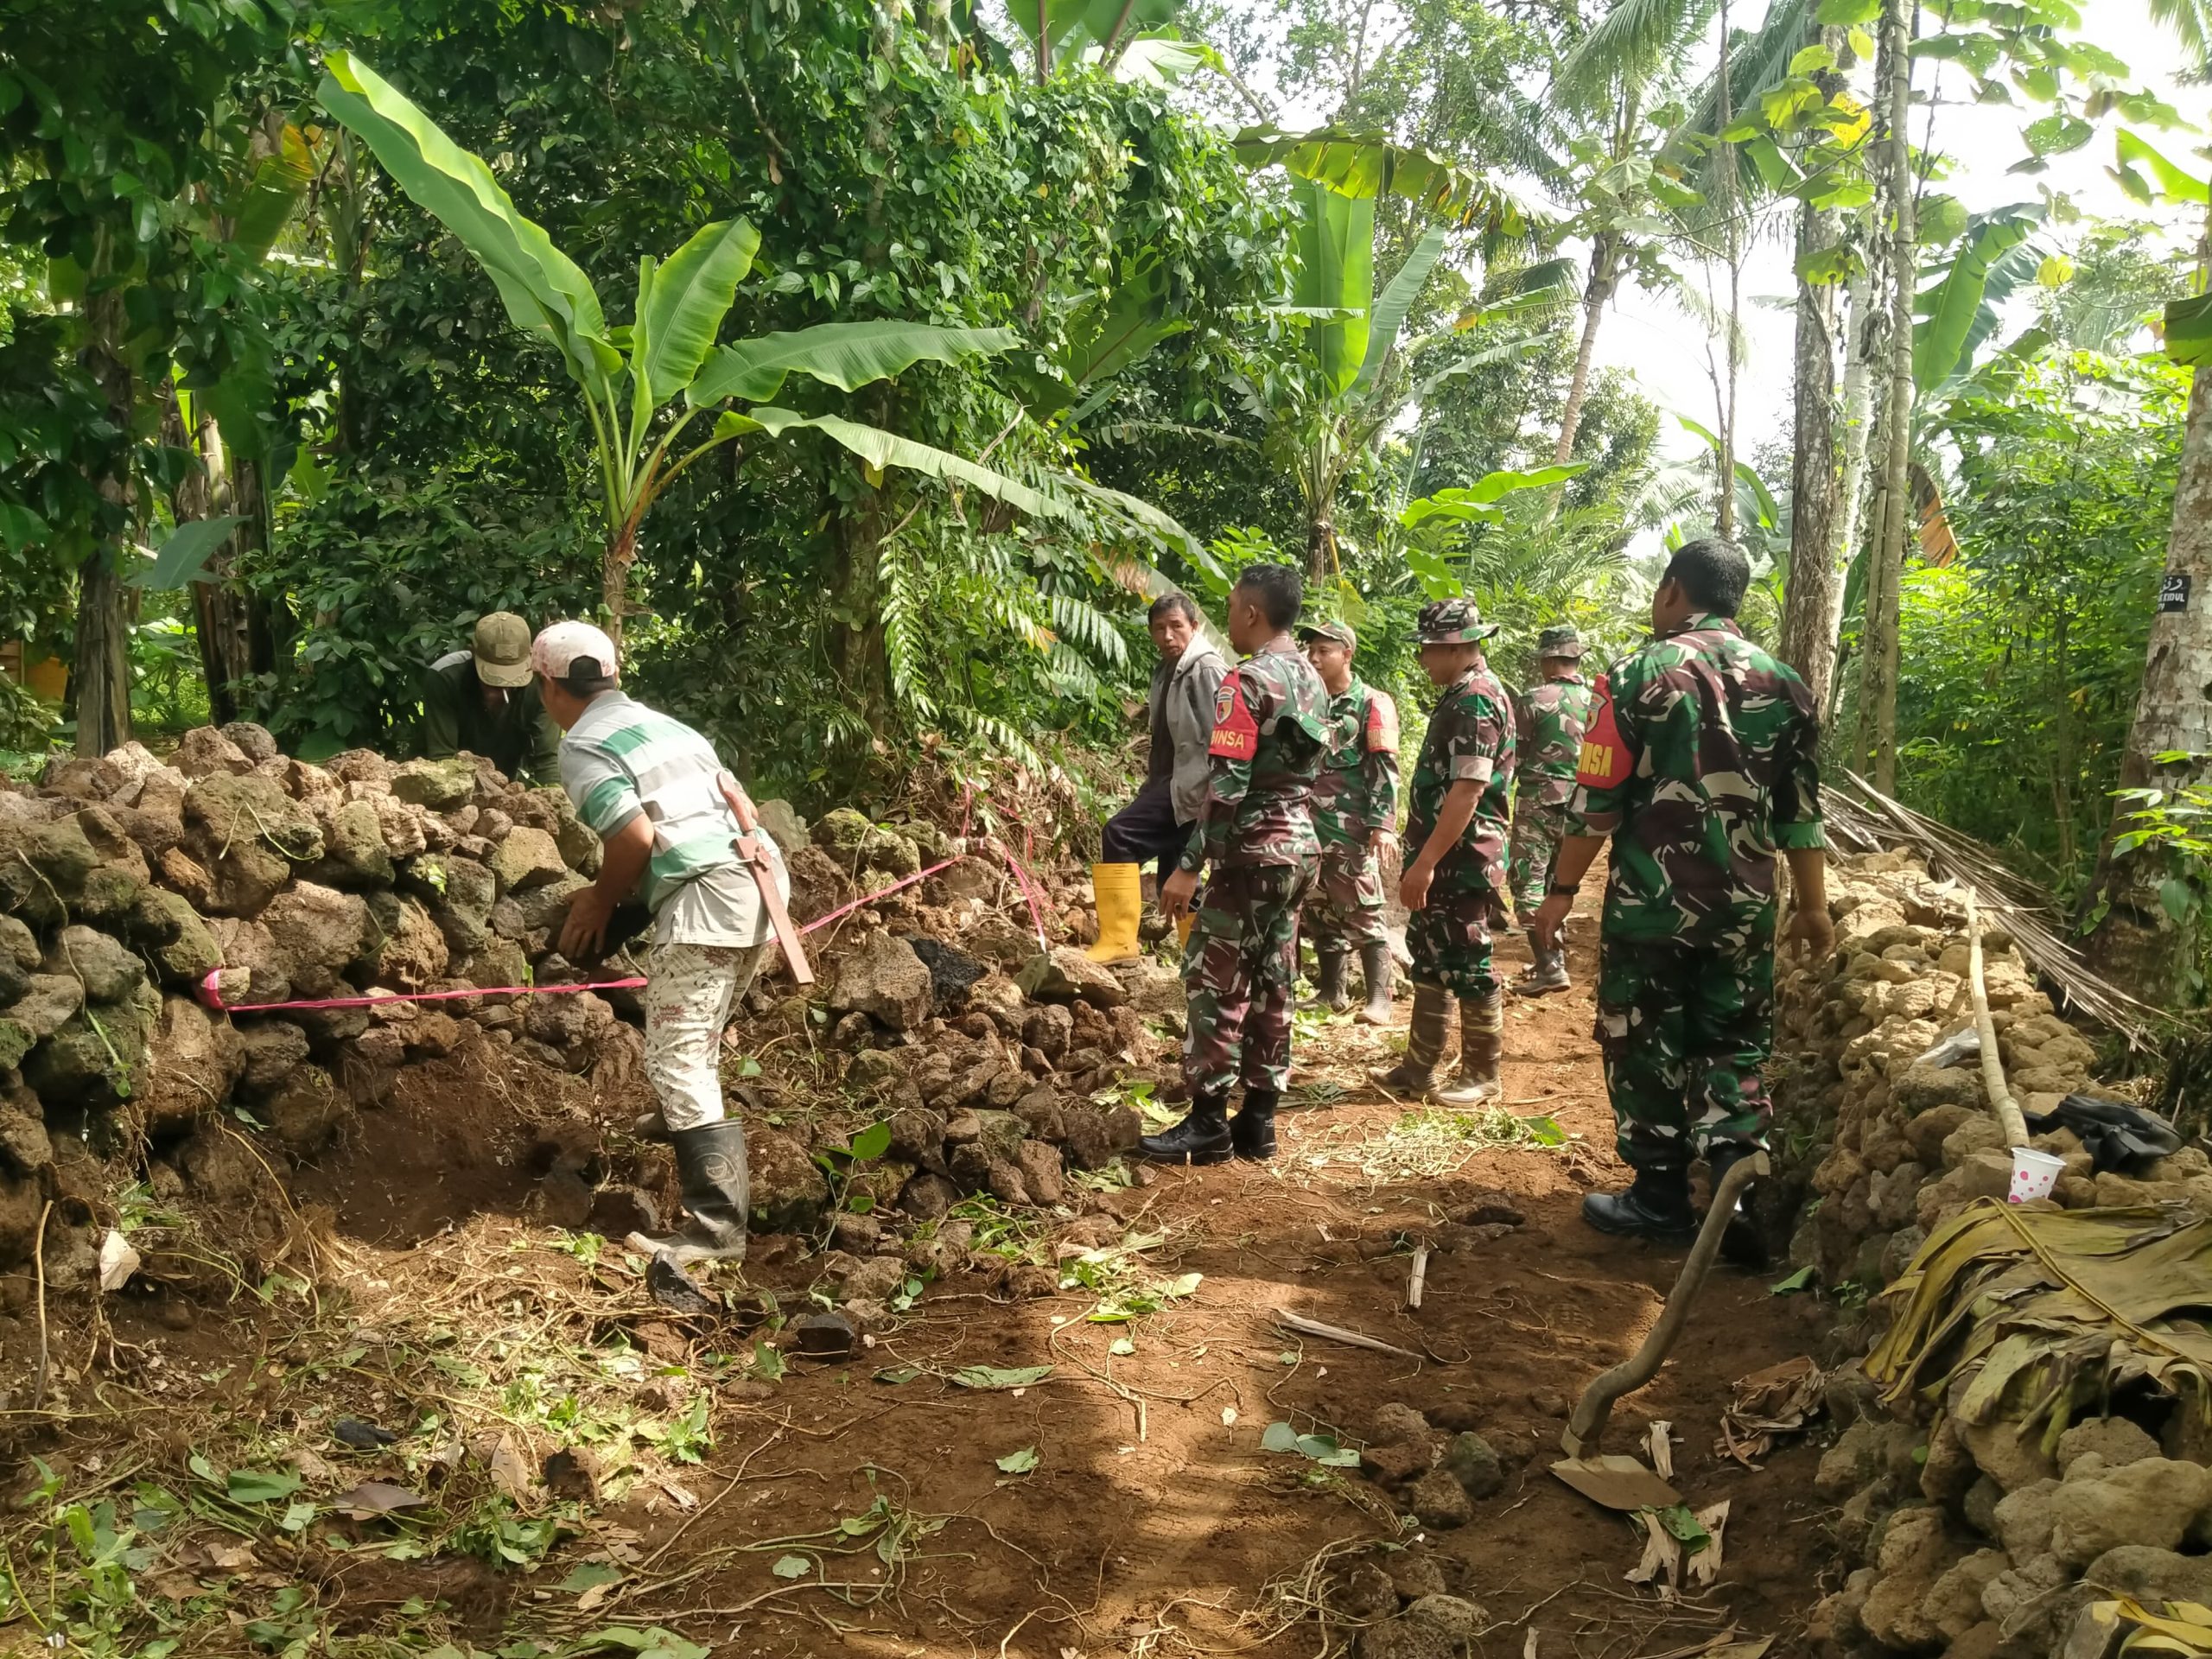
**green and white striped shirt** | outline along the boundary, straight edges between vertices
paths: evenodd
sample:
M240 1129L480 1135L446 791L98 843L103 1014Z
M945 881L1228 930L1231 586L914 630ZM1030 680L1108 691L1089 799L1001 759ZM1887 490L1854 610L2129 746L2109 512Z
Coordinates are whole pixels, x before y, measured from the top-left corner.
M731 845L741 830L717 785L724 767L711 745L700 733L615 690L596 697L560 744L559 760L563 785L583 821L605 839L643 814L652 824L653 845L644 881L644 899L655 916L655 943L750 947L763 943L771 931L753 876ZM774 855L779 887L789 895L781 854L763 830L758 838Z

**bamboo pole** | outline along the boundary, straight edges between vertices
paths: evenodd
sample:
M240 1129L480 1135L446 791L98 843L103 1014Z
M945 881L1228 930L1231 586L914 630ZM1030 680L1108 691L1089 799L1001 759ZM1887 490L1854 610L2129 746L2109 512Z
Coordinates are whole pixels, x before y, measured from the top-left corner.
M2026 1147L2030 1134L2005 1078L1995 1029L1987 999L1981 938L1975 889L1970 885L1964 888L1969 950L1969 978L1980 1047L1981 1072L1992 1109L2004 1128L2009 1147Z

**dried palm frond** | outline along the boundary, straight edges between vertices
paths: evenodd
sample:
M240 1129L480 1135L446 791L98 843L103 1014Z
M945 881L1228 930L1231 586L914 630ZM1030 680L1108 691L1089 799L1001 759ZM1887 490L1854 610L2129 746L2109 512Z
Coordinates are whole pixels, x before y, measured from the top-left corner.
M2091 968L2079 950L2057 931L2039 887L2004 864L1996 850L1890 798L1858 773L1845 770L1846 783L1823 791L1823 814L1833 845L1845 851L1909 850L1923 859L1935 877L1974 887L1994 921L2004 928L2030 965L2063 994L2069 1006L2122 1035L2132 1047L2150 1046L2158 1026L2171 1024L2173 1016L2135 998Z

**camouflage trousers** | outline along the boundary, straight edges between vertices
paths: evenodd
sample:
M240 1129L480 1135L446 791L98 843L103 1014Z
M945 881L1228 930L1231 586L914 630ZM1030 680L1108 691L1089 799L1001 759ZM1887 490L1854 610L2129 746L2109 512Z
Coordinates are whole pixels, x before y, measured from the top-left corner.
M1746 947L1700 944L1681 940L1630 941L1601 938L1596 1026L1622 1160L1635 1168L1680 1169L1725 1143L1764 1145L1772 1111L1761 1071L1770 1052L1773 1027L1773 961L1771 938L1755 939Z
M1301 912L1305 936L1319 950L1343 951L1387 941L1383 889L1377 859L1363 845L1329 843L1322 848L1314 880Z
M765 950L763 944L747 948L661 943L639 952L648 981L640 996L645 1019L644 1067L668 1128L674 1133L722 1121L726 1113L720 1077L721 1038L734 1003L750 988Z
M1183 1059L1185 1080L1194 1093L1224 1094L1241 1079L1248 1089L1282 1090L1287 1082L1299 908L1311 881L1311 871L1305 865L1274 865L1215 871L1198 894L1195 925L1182 960L1188 1014Z
M1527 923L1545 898L1555 852L1569 830L1567 804L1541 804L1525 798L1517 802L1512 827L1508 880L1517 920Z
M1496 893L1486 887L1449 887L1437 880L1432 884L1421 909L1408 913L1405 938L1412 963L1410 976L1414 985L1438 987L1456 998L1486 998L1501 988L1491 960L1491 929L1503 918Z

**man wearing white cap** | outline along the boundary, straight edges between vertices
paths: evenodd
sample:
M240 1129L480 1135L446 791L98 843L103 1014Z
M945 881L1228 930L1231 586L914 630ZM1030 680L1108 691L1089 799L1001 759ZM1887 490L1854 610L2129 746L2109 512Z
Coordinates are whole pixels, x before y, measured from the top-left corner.
M748 1182L743 1127L726 1112L719 1077L720 1037L734 1002L750 985L772 927L754 873L733 846L739 835L752 835L768 854L779 890L787 896L790 884L780 854L759 824L750 800L701 734L631 699L619 689L616 649L605 632L586 622L559 621L537 636L529 659L546 712L566 734L559 747L560 780L582 820L601 836L605 854L596 883L574 895L558 943L564 957L588 959L602 950L609 918L639 888L654 919L645 960L645 1067L676 1152L688 1224L669 1236L629 1236L632 1249L671 1254L678 1262L742 1259L747 1237Z
M560 733L537 697L527 694L532 682L530 629L523 619L511 612L484 614L475 625L470 647L448 653L429 666L419 690L423 709L419 744L424 758L445 759L464 751L488 758L505 775L540 785L556 782Z

